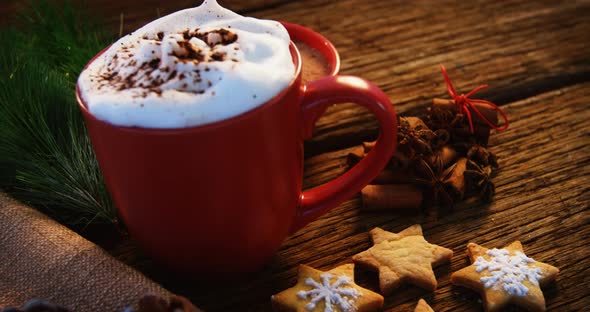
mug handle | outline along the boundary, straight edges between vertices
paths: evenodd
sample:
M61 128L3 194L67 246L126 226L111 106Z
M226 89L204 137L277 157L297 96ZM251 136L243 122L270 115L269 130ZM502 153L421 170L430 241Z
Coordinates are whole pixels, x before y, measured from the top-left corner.
M385 166L394 152L397 144L397 118L392 105L387 95L376 86L367 80L352 76L327 76L311 82L303 86L302 110L303 114L303 134L305 139L311 137L315 123L328 106L339 103L352 102L364 107L374 114L380 126L381 130L375 146L371 150L359 163L339 177L325 184L301 193L300 204L290 233L293 233L338 205L358 192L378 175Z

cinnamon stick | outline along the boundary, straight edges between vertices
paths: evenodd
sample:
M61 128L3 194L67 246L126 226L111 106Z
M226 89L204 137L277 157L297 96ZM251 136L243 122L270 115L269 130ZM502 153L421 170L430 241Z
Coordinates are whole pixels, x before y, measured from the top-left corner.
M490 134L490 127L479 115L474 112L471 112L474 130L472 134L467 123L467 119L464 120L465 124L463 128L457 129L454 130L454 134L460 137L467 137L471 136L475 137L477 142L483 145L487 145ZM481 112L483 116L493 124L498 125L498 119L497 112L493 109L486 105L474 103L474 106ZM454 100L441 99L435 98L433 101L433 108L449 110L457 113L457 107L455 104Z
M362 142L362 147L364 148L364 152L367 153L375 146L376 142L377 141L371 141L369 142Z
M410 170L406 169L396 169L394 170L386 168L379 173L370 184L382 185L387 184L405 184L410 182L416 175Z
M481 112L483 116L493 124L497 124L498 120L497 111L489 107L489 106L477 103L474 103L474 106ZM452 110L453 112L457 112L457 107L454 100L450 99L445 99L433 98L433 107L437 107L443 109ZM476 113L471 113L474 125L478 124L480 125L484 125L489 128L486 122Z
M377 141L374 141L370 142L362 142L362 145L356 148L351 152L347 155L347 163L349 166L353 166L359 162L375 145Z
M462 157L452 166L447 169L443 174L446 178L444 182L446 186L452 190L453 196L456 200L462 199L464 196L466 187L465 186L465 180L464 175L466 168L467 162L467 158Z
M363 157L364 159L365 154L365 150L363 146L359 146L356 148L351 152L347 155L347 164L352 167L362 160Z
M411 160L409 157L398 148L394 153L390 159L390 160L387 165L387 168L394 170L406 169L409 167Z
M362 200L363 202L362 209L369 211L397 210L406 209L411 210L418 209L421 205L423 198L422 191L414 185L408 184L390 184L386 185L369 185L362 189Z
M460 138L459 140L455 139L454 142L458 141L469 142L476 144L482 145L487 147L491 133L490 127L486 125L476 124L474 122L474 130L472 134L468 124L464 125L464 127L455 129L453 131L453 136L456 138Z

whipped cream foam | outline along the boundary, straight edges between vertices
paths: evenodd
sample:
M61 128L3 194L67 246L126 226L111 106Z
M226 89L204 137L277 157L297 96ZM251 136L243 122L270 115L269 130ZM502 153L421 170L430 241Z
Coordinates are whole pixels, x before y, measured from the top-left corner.
M295 70L289 49L290 38L285 28L278 22L241 16L220 6L215 0L207 0L199 7L180 11L154 21L117 41L85 69L77 80L80 94L91 114L101 120L120 126L134 126L148 128L181 128L207 124L233 117L250 110L266 102L286 88L293 78Z

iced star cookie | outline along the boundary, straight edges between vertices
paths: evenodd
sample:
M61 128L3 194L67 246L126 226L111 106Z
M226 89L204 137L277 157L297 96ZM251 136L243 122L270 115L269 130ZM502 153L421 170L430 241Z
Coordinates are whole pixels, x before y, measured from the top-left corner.
M499 311L509 304L513 304L523 307L530 311L545 311L545 300L540 286L554 280L559 273L559 269L550 265L533 260L524 254L522 245L518 240L503 249L488 249L473 243L466 245L471 265L452 274L451 280L453 284L467 287L479 292L483 298L485 310L489 312Z
M384 299L381 295L359 286L354 283L354 264L345 264L326 272L320 271L305 265L300 265L298 273L298 283L293 287L285 290L271 297L272 306L274 311L297 312L366 312L381 311Z
M416 307L415 308L414 312L434 312L434 311L428 304L424 299L420 299Z
M432 291L436 289L437 282L432 268L446 262L450 261L453 254L452 250L429 243L424 239L420 225L413 225L399 233L393 233L377 228L370 231L374 246L367 250L353 256L353 261L358 264L364 265L379 272L380 289L382 294L387 295L402 283L407 282Z

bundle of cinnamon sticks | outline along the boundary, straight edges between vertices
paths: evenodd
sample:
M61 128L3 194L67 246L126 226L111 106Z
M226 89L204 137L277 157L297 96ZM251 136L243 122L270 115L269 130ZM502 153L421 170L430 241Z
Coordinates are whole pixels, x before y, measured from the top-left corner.
M409 211L432 207L451 207L456 203L466 198L477 197L484 201L491 201L496 190L491 179L499 169L496 156L487 149L490 132L489 122L497 124L498 120L496 110L484 105L475 104L478 110L488 121L483 120L479 114L472 114L471 119L473 128L470 127L468 119L458 108L454 100L434 99L432 105L423 117L400 117L398 125L398 146L385 169L367 186L362 191L363 210L400 210ZM365 142L348 155L348 164L352 166L362 159L374 146L374 142Z

